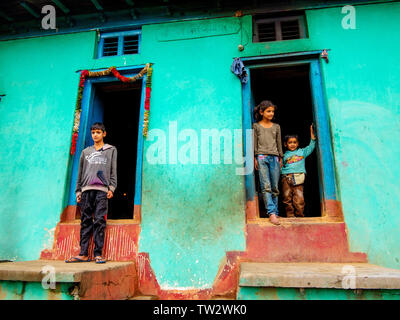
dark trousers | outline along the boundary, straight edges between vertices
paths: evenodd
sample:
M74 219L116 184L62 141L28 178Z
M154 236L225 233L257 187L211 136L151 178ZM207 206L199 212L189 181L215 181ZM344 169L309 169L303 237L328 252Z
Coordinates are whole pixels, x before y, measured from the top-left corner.
M81 200L79 204L81 209L81 219L80 242L81 251L79 255L88 256L89 241L93 232L94 244L94 256L101 256L104 244L106 221L106 216L108 208L107 192L96 190L87 190L81 194Z
M304 217L303 211L304 211L305 204L303 192L303 184L299 185L293 185L293 182L291 178L284 175L282 177L282 189L283 199L282 201L285 207L287 217L292 217L296 216L300 217Z

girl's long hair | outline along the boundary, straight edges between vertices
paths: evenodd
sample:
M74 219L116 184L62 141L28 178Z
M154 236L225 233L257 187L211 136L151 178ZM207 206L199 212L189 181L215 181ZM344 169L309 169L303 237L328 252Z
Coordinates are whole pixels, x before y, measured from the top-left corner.
M260 110L263 111L267 108L273 106L275 112L273 120L277 119L276 118L277 106L270 101L268 100L264 100L258 105L254 108L253 113L254 118L256 122L261 121L262 119L262 117L260 113Z

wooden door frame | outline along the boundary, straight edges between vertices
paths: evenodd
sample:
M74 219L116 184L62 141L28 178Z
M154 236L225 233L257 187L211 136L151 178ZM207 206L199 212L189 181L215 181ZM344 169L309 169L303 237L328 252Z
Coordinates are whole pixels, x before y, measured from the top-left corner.
M322 50L317 51L299 52L242 58L247 73L249 77L248 82L242 85L243 128L244 154L246 160L246 129L252 129L252 113L253 105L251 89L251 70L259 68L268 68L284 66L291 66L309 64L309 78L313 105L312 109L314 120L316 124L316 134L318 143L316 147L317 155L321 209L321 217L334 217L343 220L341 205L339 201L338 191L336 181L334 157L329 117L322 80L320 55ZM254 172L245 176L246 201L252 201L256 195ZM259 212L257 212L257 217L251 216L246 218L249 219L259 218ZM249 157L252 162L254 157Z
M95 84L110 82L120 82L113 75L99 77L86 79L84 85L81 107L82 108L80 120L79 131L76 147L76 151L73 157L72 166L68 173L69 177L68 196L68 207L77 205L75 194L75 190L78 172L80 154L85 147L85 139L89 125L92 122L89 120L93 107L93 103L95 95ZM137 149L136 171L135 180L134 211L134 215L133 219L124 219L123 222L141 222L140 210L142 197L142 178L143 156L143 147L144 143L143 132L143 124L146 82L147 78L146 73L141 80L141 95L138 130ZM135 66L118 68L118 71L126 77L131 77L139 72L146 66L141 65L139 66ZM91 71L103 71L107 69L97 69ZM122 220L114 220L118 221L122 222ZM107 220L112 222L113 220Z

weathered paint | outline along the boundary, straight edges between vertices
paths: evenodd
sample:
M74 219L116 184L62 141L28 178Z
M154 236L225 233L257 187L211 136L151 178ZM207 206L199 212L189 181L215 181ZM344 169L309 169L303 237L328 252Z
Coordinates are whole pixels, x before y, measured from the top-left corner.
M41 282L33 282L11 281L0 281L0 300L73 300L74 296L70 294L71 288L75 285L72 283L57 283L55 289L43 289Z
M353 252L349 252L345 223L331 222L323 223L303 223L283 224L280 226L274 226L270 224L263 224L251 223L247 225L247 245L245 257L252 261L279 262L300 262L304 261L315 262L366 262L368 257L363 253Z
M303 261L316 262L367 262L366 255L362 253L353 253L349 251L346 232L344 223L311 221L307 223L296 222L296 224L286 223L278 228L268 223L249 223L246 228L247 244L245 252L241 251L235 252L227 252L226 257L221 261L218 272L210 289L196 290L165 290L160 287L150 261L148 254L142 253L137 254L137 248L133 239L138 239L140 227L136 224L121 223L108 225L106 230L105 247L104 255L107 259L128 261L136 259L138 274L138 292L143 295L155 296L163 299L212 298L220 296L227 297L235 296L237 290L239 261L290 262L299 262ZM42 252L42 259L64 259L79 252L79 223L60 223L56 231L56 241L52 252L47 250ZM127 239L127 231L131 233ZM93 248L92 240L89 247Z
M86 300L124 300L132 298L137 292L137 274L134 262L122 266L89 271L82 265L83 269L78 276L72 268L66 272L61 271L56 274L56 287L53 289L43 287L40 274L35 274L32 270L20 272L9 269L6 273L6 279L16 277L12 280L0 280L0 300L69 300L73 299ZM63 262L59 262L56 270L62 269ZM29 262L25 262L27 267L29 270ZM41 263L49 263L47 260ZM37 263L37 261L32 261L32 263Z
M211 287L218 271L220 261L228 251L245 250L244 223L244 191L243 177L235 174L236 165L191 164L151 165L144 160L143 170L142 219L139 247L140 251L149 253L152 268L162 289L167 290L175 288L186 289L196 288L203 289ZM147 45L157 48L153 53L154 67L149 129L157 128L169 133L169 121L177 121L178 132L184 129L194 129L200 139L202 129L241 129L241 97L240 84L230 70L232 55L236 53L237 34L233 33L238 25L236 18L228 18L214 21L181 22L175 26L163 24L143 27L142 39L147 38ZM213 32L220 34L205 38L204 33ZM145 155L150 144L147 139L144 150ZM179 149L182 145L181 141L174 145ZM167 151L167 160L171 154Z
M133 223L108 223L105 232L105 241L103 249L103 255L107 260L122 261L134 261L136 258L138 250L138 240L140 232L140 225ZM79 244L80 236L80 223L79 222L65 223L58 223L55 233L55 239L52 249L46 249L41 252L40 259L47 259L64 260L80 253L80 248ZM93 237L89 241L89 258L93 260L93 250L94 246Z
M239 300L400 300L400 290L373 290L331 289L307 288L305 289L289 288L243 287L239 287L237 298Z
M217 296L226 297L234 297L236 293L237 289L239 270L239 262L241 258L245 254L242 252L227 252L226 257L222 262L219 271L212 287L213 291L213 297L219 297Z
M203 289L177 289L165 290L161 288L151 267L151 262L147 253L139 253L136 262L138 273L138 291L141 295L152 296L162 299L173 300L184 300L188 299L195 300L213 299L221 297L226 298L234 298L236 294L238 281L238 257L243 253L239 252L228 252L225 259L221 263L219 271L211 288Z
M356 6L357 23L355 31L342 29L339 19L343 16L338 8L307 12L310 34L316 34L312 41L315 45L329 49L329 63L321 62L332 132L336 170L344 218L347 226L350 248L354 251L366 252L370 262L391 268L400 268L399 231L400 217L398 213L400 188L397 182L400 177L400 168L396 165L400 156L400 151L394 144L400 137L400 106L399 102L400 68L395 51L400 49L400 34L394 30L399 30L400 3ZM322 37L329 34L333 37Z
M83 274L81 282L79 284L79 290L78 294L80 300L126 300L131 298L137 294L137 274L135 264L129 264L131 265L115 270L109 270L101 272L87 272Z
M322 62L322 81L333 140L335 175L346 224L339 227L341 249L347 247L344 232L350 236L350 245L346 252L359 252L362 259L368 254L369 262L395 268L400 268L398 228L400 216L393 211L397 206L400 190L396 183L400 173L395 164L400 154L394 143L398 140L399 116L399 69L394 52L398 51L399 3L357 6L357 30L344 30L341 26L341 7L306 11L310 38L272 43L251 43L251 17L214 19L209 21L188 21L169 25L168 31L160 32L168 24L146 25L142 32L142 49L139 55L93 59L95 32L0 42L0 69L5 76L0 78L0 91L7 94L1 101L0 140L2 147L0 182L7 187L0 197L1 206L0 223L0 258L17 260L37 258L48 241L47 231L55 227L66 204L64 199L68 176L69 149L79 75L75 71L79 69L100 69L114 65L118 67L139 65L154 61L153 85L149 129L158 128L168 132L170 121L178 121L178 131L189 128L199 133L202 128L233 129L242 128L242 99L240 82L230 71L231 58L317 50L329 48L329 63ZM236 270L227 257L227 252L246 252L245 206L245 179L235 174L236 165L150 165L144 158L142 183L141 232L138 244L138 257L145 256L146 271L165 293L185 288L207 294L217 279L229 279L221 262L226 259L226 269ZM308 226L306 231L322 235L320 227ZM246 47L242 53L236 50L240 41ZM144 140L144 155L152 142ZM244 28L235 33L239 18ZM270 230L281 237L279 228ZM331 244L332 238L320 237ZM330 208L338 207L336 203L329 203ZM385 15L385 26L379 20ZM299 252L297 258L309 255ZM248 208L254 213L254 204ZM226 24L228 32L222 32ZM330 250L324 252L330 258Z
M4 42L0 42L0 92L6 92L6 97L1 101L0 132L0 142L2 146L0 160L0 181L4 187L0 197L0 255L1 259L20 260L37 259L43 249L53 242L53 234L49 233L56 225L65 204L64 200L71 139L71 134L79 77L74 71L91 62L95 32L83 32L85 33Z

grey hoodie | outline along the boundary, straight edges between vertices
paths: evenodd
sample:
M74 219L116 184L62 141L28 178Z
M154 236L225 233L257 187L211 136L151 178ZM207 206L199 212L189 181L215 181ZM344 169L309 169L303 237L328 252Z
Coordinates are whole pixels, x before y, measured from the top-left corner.
M106 192L110 190L114 193L117 186L117 150L113 145L105 144L101 149L97 150L92 146L85 148L82 152L80 158L76 190L75 191L77 197L83 192L87 190L100 190Z

